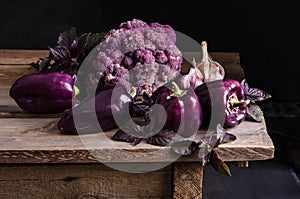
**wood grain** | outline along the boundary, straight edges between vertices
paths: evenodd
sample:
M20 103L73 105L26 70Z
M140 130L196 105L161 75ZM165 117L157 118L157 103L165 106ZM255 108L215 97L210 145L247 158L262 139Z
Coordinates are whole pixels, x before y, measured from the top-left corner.
M29 73L28 67L31 67L32 73L35 69L29 65L35 63L41 58L48 56L49 50L0 50L0 65L4 65L2 69L6 69L9 67L12 74L9 75L9 82L13 82L16 76L20 76L25 73ZM212 60L218 61L224 67L225 71L226 77L235 79L239 81L243 79L245 75L240 63L239 53L233 52L212 52L208 54L214 59ZM201 54L196 52L183 52L183 56L186 58L183 64L183 68L187 67L188 69L190 64L193 57L195 57L199 61ZM2 71L0 66L0 79ZM13 65L18 65L14 67Z
M37 70L31 66L29 65L0 65L0 86L10 86L14 83L16 79L26 74L37 72Z
M58 199L62 198L69 199L98 198L100 199L121 198L171 198L171 166L156 171L145 173L129 173L115 170L102 164L82 164L74 165L58 164L51 165L0 165L0 198L6 199L6 198L39 199ZM129 167L131 165L123 165Z
M176 199L190 199L192 198L197 199L201 199L202 197L202 184L203 172L203 168L201 163L174 163L173 166L173 198Z
M86 135L73 135L63 134L59 132L56 126L58 118L43 118L37 119L33 118L21 119L16 118L4 119L0 119L1 132L0 149L0 162L7 163L42 163L51 162L55 163L106 162L137 162L166 162L174 160L174 156L169 147L161 147L148 144L144 142L136 146L132 146L131 144L122 142L115 142L110 139L116 130L107 131L106 133L101 133ZM221 144L217 150L224 161L240 161L263 160L273 158L274 154L274 146L265 128L265 123L257 123L248 121L244 121L239 125L227 131L237 136L237 140L227 144ZM176 161L183 162L199 162L200 160L197 154L187 157L181 157ZM201 139L205 136L206 132L200 131L196 139Z
M10 50L6 49L0 49L0 65L16 65L14 64L23 65L28 65L32 63L34 63L40 59L40 58L47 57L49 53L49 50L22 50L14 49ZM235 52L209 52L209 54L212 58L212 59L221 63L225 65L232 63L240 63L240 60L239 53ZM183 56L188 60L192 60L192 57L195 57L197 61L198 60L199 60L201 56L201 52L183 52Z
M32 63L36 63L40 58L47 57L49 53L49 50L23 50L13 49L9 50L5 49L0 49L0 65L17 65L15 64L22 65L27 65Z

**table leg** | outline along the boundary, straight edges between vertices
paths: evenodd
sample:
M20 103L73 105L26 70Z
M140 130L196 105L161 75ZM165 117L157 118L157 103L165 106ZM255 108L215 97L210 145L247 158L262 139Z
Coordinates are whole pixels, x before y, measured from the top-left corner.
M202 197L202 188L203 168L202 163L192 162L188 162L190 163L173 163L173 198L176 199L188 199L192 198L197 199L201 199Z

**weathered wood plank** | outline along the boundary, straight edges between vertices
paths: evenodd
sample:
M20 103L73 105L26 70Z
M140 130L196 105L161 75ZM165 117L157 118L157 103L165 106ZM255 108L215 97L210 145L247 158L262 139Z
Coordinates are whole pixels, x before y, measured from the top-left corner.
M41 58L48 56L49 52L49 50L38 50L8 49L0 49L0 65L13 65L18 64L25 65L30 64L37 61ZM235 52L209 52L209 54L212 58L213 59L222 63L226 65L232 63L240 63L239 53ZM183 56L188 58L191 60L190 58L194 56L197 60L202 55L198 52L194 53L195 52L183 52Z
M237 53L226 53L214 52L212 53L211 54L212 58L221 63L224 67L226 73L226 77L227 77L235 79L240 80L244 78L244 72L240 64L239 59L239 54ZM2 61L4 65L0 65L0 82L5 80L4 78L10 82L4 82L7 86L8 84L13 82L16 78L21 76L21 75L30 73L35 72L35 69L31 66L27 64L31 64L30 63L26 63L26 57L24 57L24 63L26 64L15 65L12 63L7 62L5 65L3 60L10 59L15 60L14 58L4 57ZM196 57L198 59L199 55L198 53L194 53L188 52L183 54L189 59L187 60L192 60L192 57ZM187 67L188 69L190 64L190 63L184 59L183 64L183 68ZM0 61L1 59L1 49L0 51ZM17 63L21 63L21 61L17 61ZM1 76L5 75L5 77ZM21 56L23 55L18 55Z
M37 72L37 70L31 66L29 65L0 65L0 86L10 86L14 83L16 79L26 74Z
M0 65L5 65L0 67L0 80L2 80L1 77L6 71L10 73L6 78L10 81L5 83L7 85L15 80L15 79L23 74L34 72L34 68L29 66L32 62L36 62L40 58L48 56L49 51L45 50L0 50ZM215 61L217 61L223 65L226 73L226 77L235 79L239 81L243 79L245 75L240 63L239 53L233 52L211 52L210 55ZM184 52L183 55L187 60L191 61L194 56L198 61L201 55L200 53ZM183 68L188 67L190 63L184 60L183 64ZM11 66L16 65L22 65L24 66ZM31 71L28 70L30 67Z
M240 57L238 52L209 52L209 56L214 60L219 62L225 65L236 63L234 64L240 64ZM197 52L183 52L183 57L188 60L191 61L194 57L196 61L200 61L201 57L202 56L200 50L199 52L195 51Z
M49 52L49 50L23 50L13 49L9 50L5 49L0 49L0 65L14 65L18 64L23 65L27 65L33 63L35 63L41 58L48 56Z
M101 199L110 198L171 198L171 166L156 171L145 173L128 173L112 169L102 164L90 164L68 165L63 164L55 165L2 165L0 167L0 198L20 198L25 199L46 198L63 198L70 199L97 198Z
M202 197L202 184L203 172L203 168L201 163L174 163L173 166L173 198L176 199L188 199L192 198L197 199L201 199Z
M59 163L108 162L137 162L168 162L174 160L174 156L169 147L160 147L148 144L144 142L136 146L132 146L131 144L122 142L115 142L110 139L115 132L115 129L104 133L85 135L73 135L63 134L58 131L56 126L58 119L50 118L41 118L37 120L36 118L18 119L11 118L9 119L0 119L1 132L0 149L0 162L5 163L44 163L48 162ZM237 136L237 140L227 144L221 144L217 150L221 157L225 161L240 161L263 160L273 158L274 154L274 147L272 142L265 129L265 123L257 123L248 121L244 121L239 125L227 131ZM199 162L199 156L196 154L192 156L179 158L178 161L183 162ZM199 132L197 139L203 138L206 132Z
M0 112L13 111L17 111L21 110L15 102L9 95L9 91L10 87L6 86L4 87L0 86ZM10 107L9 109L5 110L3 110L7 108L5 107Z

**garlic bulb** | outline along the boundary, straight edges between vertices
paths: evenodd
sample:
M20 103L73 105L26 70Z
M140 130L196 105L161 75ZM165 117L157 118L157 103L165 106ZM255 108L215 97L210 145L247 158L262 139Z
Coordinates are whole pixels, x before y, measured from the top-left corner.
M223 79L225 75L225 72L223 66L219 63L215 61L214 61L209 57L207 49L207 44L204 40L201 44L202 50L202 60L198 63L196 67L201 73L203 77L203 81L205 82L209 82Z

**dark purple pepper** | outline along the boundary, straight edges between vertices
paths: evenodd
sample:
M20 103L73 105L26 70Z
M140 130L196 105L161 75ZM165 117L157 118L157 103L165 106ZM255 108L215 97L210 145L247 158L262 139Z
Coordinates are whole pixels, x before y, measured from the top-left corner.
M25 75L16 80L12 86L9 93L11 97L15 100L19 107L26 111L33 113L60 113L67 109L72 107L74 91L72 75L58 72L52 72L50 73L34 73Z
M125 123L127 116L131 114L133 105L133 99L123 86L120 85L112 87L108 88L100 92L91 98L87 99L83 101L77 106L72 109L65 111L62 116L58 123L58 129L61 131L71 133L92 133L99 132L99 130L105 131L117 127L116 119L121 123ZM93 114L97 116L97 119L101 128L100 130L93 119ZM76 121L76 127L74 121L74 120ZM74 119L75 117L78 119ZM96 111L96 113L93 112Z
M195 134L200 126L202 119L202 111L197 96L192 89L180 90L176 83L172 82L173 89L168 86L163 86L158 89L153 95L155 104L159 104L165 108L167 116L166 121L164 125L164 129L172 130L178 132L181 136L185 137L189 137ZM159 116L162 116L159 114L152 117L156 122L160 122L165 121Z
M228 128L233 127L239 124L245 119L246 115L246 106L249 102L249 100L244 100L244 93L243 89L241 85L238 81L231 79L226 79L222 80L219 80L208 82L199 86L194 90L197 95L202 108L203 114L203 119L202 126L208 126L212 122L219 123L224 122L223 128ZM213 110L214 114L211 114Z

